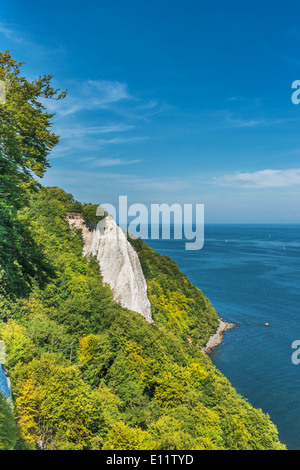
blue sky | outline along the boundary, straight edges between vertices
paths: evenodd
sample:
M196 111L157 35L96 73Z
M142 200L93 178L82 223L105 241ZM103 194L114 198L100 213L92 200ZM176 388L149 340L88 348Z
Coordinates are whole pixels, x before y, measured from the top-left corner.
M60 135L60 143L50 156L51 167L42 182L46 185L60 186L83 202L116 203L119 195L127 195L129 203L204 203L206 222L300 223L300 107L292 103L292 81L300 79L300 6L298 2L199 0L133 0L90 1L85 3L74 0L43 2L32 0L11 0L0 5L0 50L9 49L15 59L26 62L23 71L31 80L44 73L54 75L54 86L68 90L68 96L63 102L49 102L48 108L56 113L54 130Z

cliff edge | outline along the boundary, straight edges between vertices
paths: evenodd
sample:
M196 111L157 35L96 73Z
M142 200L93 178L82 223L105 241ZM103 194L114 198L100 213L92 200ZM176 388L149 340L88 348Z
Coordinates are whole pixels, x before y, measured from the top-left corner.
M126 236L110 215L106 217L94 228L89 227L81 215L82 214L71 213L67 215L67 220L70 226L82 230L83 244L83 256L90 257L96 257L104 283L109 285L112 290L115 302L126 308L142 315L149 324L153 322L152 318L151 307L147 294L147 285L138 256L127 239Z

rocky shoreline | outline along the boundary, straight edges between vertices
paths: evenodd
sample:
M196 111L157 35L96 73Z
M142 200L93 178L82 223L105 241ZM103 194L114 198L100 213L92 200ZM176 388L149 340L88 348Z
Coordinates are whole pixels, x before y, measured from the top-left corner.
M219 326L215 334L211 335L206 345L202 348L202 352L206 354L210 352L212 348L213 348L222 342L224 332L234 328L238 325L232 323L226 322L221 319L219 319Z

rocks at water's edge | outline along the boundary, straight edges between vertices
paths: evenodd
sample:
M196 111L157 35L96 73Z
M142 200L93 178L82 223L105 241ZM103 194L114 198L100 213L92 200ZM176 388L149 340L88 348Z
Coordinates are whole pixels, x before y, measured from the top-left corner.
M206 345L202 350L203 353L207 353L211 351L212 347L213 348L222 342L223 338L223 334L224 332L236 327L237 325L235 324L226 322L221 319L219 319L219 326L215 334L211 335Z

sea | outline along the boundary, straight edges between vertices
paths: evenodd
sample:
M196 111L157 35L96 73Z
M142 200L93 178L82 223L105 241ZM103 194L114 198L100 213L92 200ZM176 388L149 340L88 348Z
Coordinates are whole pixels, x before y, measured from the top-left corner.
M210 300L222 319L236 324L237 327L225 333L223 342L211 351L210 356L213 363L229 380L239 394L255 407L268 414L278 430L280 441L286 445L289 450L300 450L300 225L220 225L206 224L204 234L204 247L197 251L189 251L185 249L185 240L144 240L154 250L173 259L194 285L200 288L206 297Z

